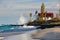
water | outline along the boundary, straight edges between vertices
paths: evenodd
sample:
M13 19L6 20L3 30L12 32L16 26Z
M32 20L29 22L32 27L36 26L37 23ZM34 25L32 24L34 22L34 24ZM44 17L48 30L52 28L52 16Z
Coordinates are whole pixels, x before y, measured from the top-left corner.
M0 36L3 36L1 37L0 38L0 39L4 39L5 36L9 36L14 35L21 34L31 31L36 30L36 28L34 27L30 27L29 25L28 29L26 25L25 27L23 26L24 27L20 26L16 26L4 25L5 26L0 26Z
M0 27L0 31L1 30L5 30L0 32L1 33L3 34L4 33L5 34L6 33L19 32L23 32L25 33L14 35L16 34L8 36L4 35L6 36L1 38L1 39L6 40L60 40L60 28L56 28L44 29L42 30L38 29L38 30L34 28L23 28L19 26L2 26L4 27ZM33 34L37 35L33 37L32 36ZM2 28L3 29L1 29L1 28ZM27 31L27 32L26 33L26 31ZM1 35L2 34L0 34L0 35ZM35 37L35 38L34 39L34 37Z
M22 26L24 27L20 26L16 26L4 25L6 26L1 26L0 29L0 34L11 33L22 33L34 30L36 30L36 27L35 27L31 26L33 27L27 26L29 27L25 26L26 27Z
M32 30L34 31L29 31L23 34L14 35L10 36L4 38L3 40L34 40L31 38L31 34L37 33L35 32L38 30Z
M10 36L4 38L3 40L60 40L60 30L59 32L60 28L53 28L49 29L39 30L41 29L37 30L35 30L28 32L27 32L23 34L14 35ZM33 34L37 35L33 37L35 37L34 39L32 36Z
M15 26L5 25L4 26L0 26L0 30L7 30L19 28L20 27Z

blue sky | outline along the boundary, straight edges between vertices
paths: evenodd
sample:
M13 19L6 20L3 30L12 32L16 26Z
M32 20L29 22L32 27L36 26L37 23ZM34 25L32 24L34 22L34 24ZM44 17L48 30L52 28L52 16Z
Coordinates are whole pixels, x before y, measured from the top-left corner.
M60 8L59 4L60 5L59 1L60 3L60 0L0 0L0 24L16 24L22 14L25 18L29 18L29 16L28 16L31 11L34 15L34 13L37 9L39 13L40 11L40 7L42 2L44 2L46 6L46 11L50 11L56 13L54 14L58 13L58 9Z

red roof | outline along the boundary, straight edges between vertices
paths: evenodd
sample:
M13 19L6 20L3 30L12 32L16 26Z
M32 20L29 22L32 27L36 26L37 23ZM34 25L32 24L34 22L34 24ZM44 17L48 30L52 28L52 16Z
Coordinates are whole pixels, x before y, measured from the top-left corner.
M53 17L54 16L53 12L47 12L46 15L47 13L47 17ZM41 14L42 13L38 13L39 17Z
M54 14L52 12L48 12L47 14Z

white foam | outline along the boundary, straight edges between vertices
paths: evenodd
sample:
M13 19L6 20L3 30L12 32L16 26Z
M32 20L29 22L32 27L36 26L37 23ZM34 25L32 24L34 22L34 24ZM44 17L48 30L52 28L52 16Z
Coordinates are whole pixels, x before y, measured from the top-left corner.
M13 29L15 28L10 28Z
M4 37L0 37L0 39L4 39Z
M23 28L33 28L35 26L28 26L24 25Z
M26 19L23 15L21 16L20 17L18 21L18 24L24 24L28 21Z

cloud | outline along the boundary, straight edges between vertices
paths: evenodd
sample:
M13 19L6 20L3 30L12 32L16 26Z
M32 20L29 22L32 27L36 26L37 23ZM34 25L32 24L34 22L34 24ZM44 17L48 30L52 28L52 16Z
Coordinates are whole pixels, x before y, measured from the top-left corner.
M26 3L25 1L22 5L20 0L19 4L17 1L19 1L17 0L15 1L11 1L13 2L8 1L10 2L6 1L5 2L1 4L0 9L22 9L35 8L40 8L41 4L40 2L36 2L24 4ZM46 4L46 8L52 8L57 5L57 2L45 2ZM24 0L26 1L28 0Z
M8 19L10 18L11 20L9 20L11 23L13 20L16 20L17 21L17 19L19 19L20 15L22 14L25 15L26 18L26 15L28 16L31 11L34 14L35 11L37 10L40 11L41 3L42 3L42 0L0 0L0 20L2 18L5 19L6 23ZM57 0L54 1L54 0L53 1L52 0L48 0L48 1L47 0L43 0L46 6L46 7L48 11L54 11L57 12L57 9L59 9L60 7L57 7L57 4L59 4L60 5L59 3L60 1L59 2ZM4 23L4 20L2 21ZM14 18L17 18L17 19ZM5 18L6 18L6 19ZM11 20L12 20L12 21ZM15 22L14 23L15 23Z

